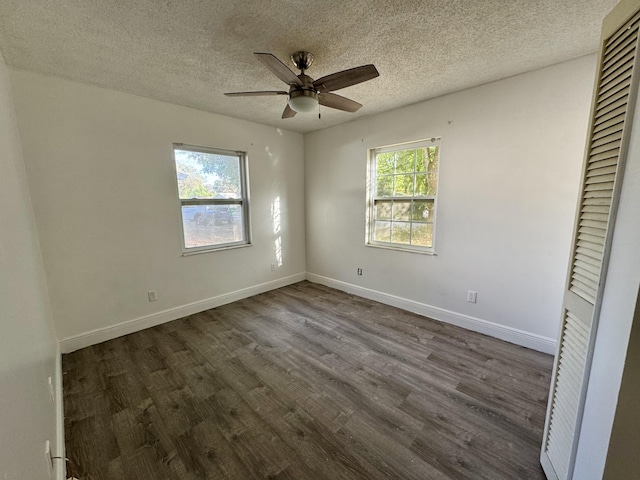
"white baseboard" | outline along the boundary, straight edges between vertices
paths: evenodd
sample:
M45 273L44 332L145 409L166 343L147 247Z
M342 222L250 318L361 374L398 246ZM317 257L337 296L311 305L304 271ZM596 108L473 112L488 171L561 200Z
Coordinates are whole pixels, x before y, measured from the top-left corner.
M355 285L341 281L307 272L307 280L382 303L396 307L437 320L484 334L538 351L554 355L556 351L556 341L553 339L485 320L447 310L393 295Z
M206 299L123 322L118 324L65 338L60 341L60 351L66 354L85 347L96 344L177 319L213 308L268 291L305 280L306 274L300 273L286 277Z
M312 282L322 284L349 293L390 305L440 321L458 326L548 354L556 354L556 340L489 321L455 312L330 278L307 272L298 274L246 288L200 301L177 307L63 339L59 345L62 353L67 353L183 317L301 281L306 279ZM62 377L60 372L60 382Z
M55 456L60 458L55 460L55 476L56 480L65 480L66 478L65 443L64 420L63 387L62 353L60 349L60 345L58 345L55 361L54 382L54 396L55 410L56 432L56 443Z

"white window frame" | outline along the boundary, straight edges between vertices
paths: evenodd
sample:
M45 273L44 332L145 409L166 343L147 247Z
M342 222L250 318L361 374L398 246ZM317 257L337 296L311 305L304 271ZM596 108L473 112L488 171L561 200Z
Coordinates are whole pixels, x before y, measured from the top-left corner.
M366 237L365 244L370 247L383 248L431 255L435 255L437 214L438 206L438 195L440 187L441 137L433 137L432 138L369 149L367 165L367 204L366 227ZM436 173L438 184L435 195L425 196L414 196L380 197L376 196L377 177L376 170L376 158L378 154L427 147L438 146L438 165L436 170L428 173ZM377 241L374 236L375 226L375 206L377 201L389 199L403 201L426 200L433 200L434 204L433 208L432 233L432 247L427 247L416 245Z
M176 188L179 210L182 250L183 256L242 247L251 246L251 229L249 199L249 181L247 152L241 151L229 150L178 143L172 143L172 150L173 164L176 171ZM241 193L239 198L228 199L230 198L181 199L178 188L177 173L177 166L175 154L176 150L191 151L201 153L222 155L238 158L239 164ZM239 241L206 245L195 247L186 247L185 239L183 212L182 206L195 206L202 205L206 206L227 205L240 205L243 218L243 227L244 238Z

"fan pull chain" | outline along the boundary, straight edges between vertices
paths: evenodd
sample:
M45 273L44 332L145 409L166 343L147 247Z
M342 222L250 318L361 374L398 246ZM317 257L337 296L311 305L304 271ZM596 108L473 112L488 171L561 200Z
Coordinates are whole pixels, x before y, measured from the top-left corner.
M320 104L318 102L318 118L320 121L321 117Z

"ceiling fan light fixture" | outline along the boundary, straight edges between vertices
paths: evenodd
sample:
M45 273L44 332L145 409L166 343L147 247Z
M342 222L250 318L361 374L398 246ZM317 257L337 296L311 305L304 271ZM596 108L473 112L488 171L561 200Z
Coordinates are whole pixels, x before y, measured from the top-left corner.
M295 90L290 93L289 104L290 108L296 112L301 113L306 113L314 111L318 106L318 95L315 91L309 90Z

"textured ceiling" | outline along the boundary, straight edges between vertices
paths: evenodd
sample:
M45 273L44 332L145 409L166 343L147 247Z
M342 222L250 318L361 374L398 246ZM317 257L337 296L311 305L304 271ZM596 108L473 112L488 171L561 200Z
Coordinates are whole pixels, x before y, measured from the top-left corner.
M297 131L308 132L531 70L596 51L602 19L615 6L616 0L302 0L0 0L0 44L6 63L13 67L45 73L186 106ZM288 56L299 49L313 52L316 61L307 73L314 78L359 65L374 63L381 74L377 79L336 92L365 104L356 114L323 108L320 121L316 113L298 115L293 119L280 120L286 96L227 98L222 92L234 91L287 89L251 52L271 52L293 68Z

